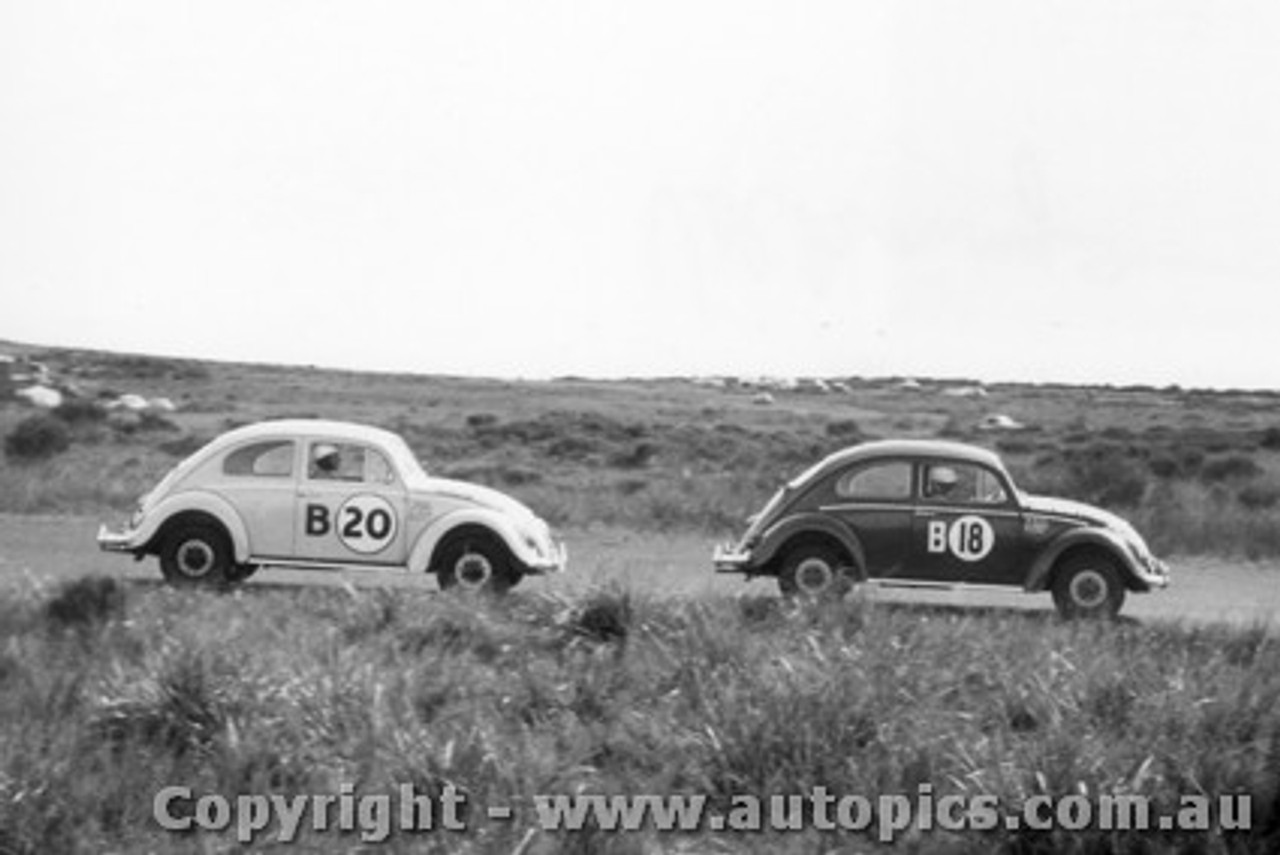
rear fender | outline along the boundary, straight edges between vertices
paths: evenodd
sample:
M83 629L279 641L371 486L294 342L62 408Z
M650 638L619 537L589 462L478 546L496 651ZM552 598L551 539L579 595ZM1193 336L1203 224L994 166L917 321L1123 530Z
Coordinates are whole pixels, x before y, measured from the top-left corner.
M142 525L132 533L132 541L137 544L133 551L140 554L158 552L161 547L160 539L172 521L181 516L192 513L207 515L221 524L231 538L235 561L242 564L249 559L249 541L247 529L243 520L231 504L216 494L203 491L187 491L170 496L148 511Z
M814 534L819 534L836 541L852 560L854 570L859 580L865 579L865 551L855 532L844 523L822 514L812 513L787 517L776 523L764 532L759 543L752 550L751 572L759 573L768 572L763 569L776 560L796 537Z

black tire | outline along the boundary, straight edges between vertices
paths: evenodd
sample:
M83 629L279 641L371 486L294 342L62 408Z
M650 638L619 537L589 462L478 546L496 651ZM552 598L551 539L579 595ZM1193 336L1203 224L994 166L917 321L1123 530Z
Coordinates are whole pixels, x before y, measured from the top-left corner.
M1062 617L1068 619L1111 619L1118 613L1124 602L1126 591L1118 564L1114 558L1100 551L1074 554L1061 564L1054 576L1052 591L1055 606Z
M227 587L234 579L235 572L230 539L218 525L207 523L185 523L179 525L165 537L159 556L162 572L166 580L174 586L221 588Z
M506 546L493 535L485 533L466 533L449 539L441 551L437 573L440 588L468 594L502 594L518 583L520 574Z
M823 544L804 544L790 550L782 561L778 574L779 587L784 596L813 600L838 600L848 593L853 581L850 569L837 551Z

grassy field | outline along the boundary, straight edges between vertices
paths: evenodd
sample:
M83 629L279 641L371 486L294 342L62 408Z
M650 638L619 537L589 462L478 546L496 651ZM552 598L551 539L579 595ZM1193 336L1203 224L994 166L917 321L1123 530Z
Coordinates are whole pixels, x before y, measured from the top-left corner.
M271 417L322 416L369 422L402 432L431 471L497 486L524 500L556 525L583 528L600 523L643 531L699 531L717 537L733 532L780 483L828 452L870 437L947 437L984 444L1001 452L1023 488L1102 504L1132 519L1160 553L1258 557L1280 556L1280 528L1272 524L1280 495L1280 395L1260 392L1133 388L992 385L980 399L947 395L961 381L929 381L920 389L904 389L891 380L843 378L847 393L776 391L772 405L755 404L750 389L709 387L681 379L600 381L566 378L550 381L504 381L201 362L38 348L34 352L83 397L46 418L64 435L65 448L47 456L7 454L0 461L0 512L122 514L177 459L231 426ZM123 392L171 398L177 412L139 415L106 411L102 403ZM9 441L34 411L14 403L0 407L0 433ZM1029 427L1019 432L982 432L978 423L991 413L1006 413Z
M794 608L773 595L684 597L612 587L521 589L501 604L463 600L420 589L251 586L228 596L68 575L53 587L9 584L0 600L0 852L242 852L232 836L165 833L152 820L152 797L165 785L234 794L388 793L404 782L431 793L456 785L476 804L514 804L513 821L475 824L467 834L393 836L390 851L495 852L880 852L874 836L809 832L718 835L538 831L527 809L533 796L557 793L702 794L722 809L736 796L811 792L991 796L1011 811L1040 795L1142 794L1164 812L1182 795L1251 795L1251 832L907 832L896 849L924 853L1280 852L1280 650L1269 627L1192 626L1175 623L1064 624L1045 612L934 608L856 599L823 608ZM228 427L269 417L309 415L366 421L402 431L431 471L496 485L570 531L619 531L634 539L712 539L735 531L783 479L827 452L869 437L956 437L999 449L1024 488L1096 502L1122 512L1166 555L1280 556L1274 506L1280 499L1280 398L1270 393L997 385L980 399L945 394L959 379L907 390L890 380L842 378L848 392L775 391L772 405L753 403L754 391L673 379L514 381L356 373L28 348L80 397L48 415L16 403L0 404L0 512L120 516L179 458ZM120 392L172 398L177 411L137 416L105 407ZM295 851L357 851L358 835L307 834ZM1031 426L1016 433L979 431L980 419L998 411ZM270 835L250 850L273 850Z
M1181 794L1249 794L1250 832L901 832L898 849L924 853L1275 852L1280 843L1280 645L1263 630L1062 623L1048 615L844 603L820 608L792 607L775 598L668 600L603 589L572 598L518 592L501 603L481 603L418 592L326 588L244 589L234 595L176 591L90 578L7 598L0 610L0 853L239 852L233 834L163 832L152 820L152 799L162 786L188 786L197 794L392 794L404 782L425 793L456 786L474 806L508 803L517 809L511 822L475 821L466 834L392 834L389 851L493 852L882 851L876 835L827 832L570 834L539 831L530 808L534 796L561 793L702 794L723 810L743 795L803 794L822 786L832 793L990 796L1010 811L1039 795L1140 794L1159 812L1176 812ZM345 852L358 848L358 836L303 831L298 851ZM272 850L270 830L250 849Z

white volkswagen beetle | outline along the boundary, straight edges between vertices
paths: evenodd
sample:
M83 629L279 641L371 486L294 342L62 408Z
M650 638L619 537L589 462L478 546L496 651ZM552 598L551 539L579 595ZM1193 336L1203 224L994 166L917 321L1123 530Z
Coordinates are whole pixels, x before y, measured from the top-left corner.
M265 566L318 569L358 566L434 572L441 587L503 592L528 574L545 574L563 569L567 558L563 544L552 537L548 525L525 505L498 491L466 482L428 476L402 437L383 429L338 421L296 419L261 422L222 434L173 468L141 501L122 532L101 527L96 541L103 550L130 553L139 558L157 554L165 578L172 583L222 586L243 580Z

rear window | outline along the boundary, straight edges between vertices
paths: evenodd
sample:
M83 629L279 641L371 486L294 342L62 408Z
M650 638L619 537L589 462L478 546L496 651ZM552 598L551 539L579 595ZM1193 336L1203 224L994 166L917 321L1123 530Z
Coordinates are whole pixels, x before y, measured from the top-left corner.
M911 496L912 463L905 461L892 461L873 464L853 469L841 476L836 485L836 494L842 498L851 499L866 499L908 500Z
M289 477L293 474L294 452L294 442L286 440L272 440L251 444L234 450L224 459L223 472L229 476L269 477Z

